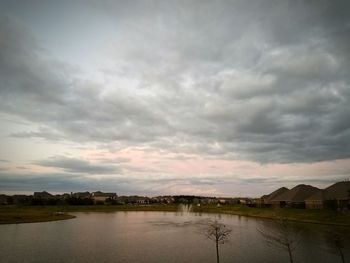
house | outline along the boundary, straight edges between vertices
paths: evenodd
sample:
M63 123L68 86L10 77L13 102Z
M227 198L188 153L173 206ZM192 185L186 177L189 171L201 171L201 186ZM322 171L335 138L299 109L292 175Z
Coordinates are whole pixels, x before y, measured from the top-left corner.
M239 204L240 200L239 202L239 198L226 198L226 204L236 205Z
M91 197L91 196L90 192L86 191L87 192L82 192L72 193L71 196L76 198L83 199L90 199Z
M338 182L330 186L325 189L320 191L309 197L305 200L306 208L313 209L323 209L323 208L343 210L350 210L350 181L344 181L342 182Z
M305 208L305 199L320 191L321 190L317 188L310 185L300 184L270 200L272 204L272 206L279 207L286 207L301 208Z
M37 199L50 199L55 197L51 194L45 191L41 191L43 192L34 192L34 198Z
M285 187L282 187L278 189L267 195L263 195L260 199L257 200L257 205L261 207L271 207L273 203L272 204L272 200L273 200L282 194L288 191L289 191L289 189Z
M204 197L206 198L201 198L200 200L201 204L206 204L204 205L212 204L216 204L218 202L216 198L208 197Z
M8 204L8 199L9 197L8 196L4 194L0 194L0 205L4 205Z
M27 204L31 202L32 196L24 195L13 195L12 197L11 195L11 200L12 204Z
M119 204L133 204L144 205L156 202L160 202L162 201L162 197L158 197L152 198L142 196L138 196L134 195L136 196L120 196L116 199Z
M227 203L226 202L226 200L224 199L218 199L218 203L223 204Z
M249 206L251 207L256 206L255 200L252 198L239 198L238 200L238 204Z
M71 197L71 195L67 193L65 193L63 194L58 196L59 199L67 199Z
M137 203L138 204L142 204L140 205L149 204L150 203L150 199L147 197L140 197L139 198L138 197L136 201Z
M129 203L129 198L126 196L118 196L116 201L117 201L118 204L124 204L122 205Z
M207 198L207 204L215 204L219 203L223 205L231 205L240 204L240 202L241 198L235 198L223 197L220 197L216 198Z
M96 191L98 192L93 192L91 196L95 203L98 202L106 202L107 199L114 200L116 200L117 196L117 194L115 193L104 193L100 191Z
M158 197L154 197L152 198L152 202L160 203L169 204L174 202L176 200L171 196L156 196Z

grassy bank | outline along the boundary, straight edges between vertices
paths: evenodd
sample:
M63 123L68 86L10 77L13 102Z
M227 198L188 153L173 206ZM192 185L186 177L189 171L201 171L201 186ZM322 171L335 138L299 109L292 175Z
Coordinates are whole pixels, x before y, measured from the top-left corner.
M74 216L68 214L71 212L104 212L127 211L158 211L173 212L178 211L178 205L147 205L143 206L131 205L112 206L106 205L95 205L93 206L0 206L0 224L11 223L17 223L38 222L58 220L73 218ZM275 219L283 217L289 220L302 222L324 224L339 225L350 226L350 213L342 213L334 211L324 210L289 209L285 208L281 209L263 208L253 208L237 205L227 205L219 207L212 205L198 207L193 205L193 212L229 214L254 217ZM62 213L55 213L57 212L64 212Z
M75 218L75 216L65 213L58 212L58 210L41 207L42 208L36 207L28 207L6 206L0 206L0 224L6 224L25 223L44 222L62 220L70 219Z
M216 213L237 215L253 217L273 219L282 218L288 219L288 220L301 222L333 225L337 225L350 226L350 212L344 213L335 211L327 210L300 209L284 208L255 208L237 205L227 206L218 207L214 206L195 207L193 211L197 212Z
M113 206L103 205L81 206L25 206L5 205L0 207L0 224L25 223L42 222L69 219L75 218L75 216L68 214L71 212L104 212L127 211L177 211L178 206L172 205L167 206L163 205L157 205L139 206L131 205Z

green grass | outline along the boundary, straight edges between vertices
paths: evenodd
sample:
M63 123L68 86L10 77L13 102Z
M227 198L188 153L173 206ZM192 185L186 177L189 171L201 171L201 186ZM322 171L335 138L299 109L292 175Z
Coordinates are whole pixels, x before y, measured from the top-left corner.
M344 213L335 211L327 210L300 209L286 208L256 208L237 205L226 205L218 207L214 206L209 206L195 207L193 211L202 212L217 213L237 215L264 218L274 219L283 218L293 221L322 224L350 226L350 212Z
M75 216L69 215L69 212L104 212L127 211L161 211L174 212L178 211L178 205L157 205L146 205L142 206L134 205L122 205L118 206L108 205L80 206L0 206L0 224L11 223L17 223L38 222L58 220L73 218ZM199 206L193 206L193 212L230 214L235 215L274 219L281 218L285 218L289 220L302 222L324 224L350 226L350 213L343 213L327 210L292 209L285 208L281 209L265 208L254 208L238 205L225 205L218 207L214 205ZM63 212L66 214L54 215L58 212Z
M65 213L55 213L60 210L41 208L33 207L29 207L5 206L0 206L0 224L28 223L41 222L53 221L70 219L76 217Z

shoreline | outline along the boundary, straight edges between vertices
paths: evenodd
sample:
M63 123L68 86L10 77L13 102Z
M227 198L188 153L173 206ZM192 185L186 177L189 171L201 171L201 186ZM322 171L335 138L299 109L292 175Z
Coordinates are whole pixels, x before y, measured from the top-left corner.
M350 212L341 212L329 210L316 210L308 209L286 208L261 208L241 206L227 206L229 207L222 206L221 208L215 209L211 208L202 210L197 208L195 212L215 213L221 214L242 216L262 219L275 220L281 219L282 218L294 222L310 224L326 225L333 226L350 227Z
M298 223L311 224L323 225L332 226L346 227L350 227L350 222L349 224L343 223L337 223L320 221L310 220L301 220L289 218L285 218L289 221ZM254 215L238 214L227 212L229 213L220 213L222 214L229 215L233 215L249 217L254 218L272 220L277 220L282 218L276 217L260 216Z
M47 222L72 219L77 217L68 213L81 212L106 212L131 211L139 211L144 212L148 211L161 212L178 212L178 205L146 205L142 206L132 205L122 205L118 206L102 205L95 205L91 206L0 206L0 224L11 224L28 223ZM225 205L220 207L207 205L209 206L192 206L192 212L197 213L209 213L234 215L274 220L284 218L290 221L303 223L350 227L350 212L344 213L335 211L323 210L294 209L288 208L279 209L267 208L255 208L233 205L235 206Z
M13 224L18 224L37 223L50 222L67 220L76 218L76 216L69 214L64 213L66 214L58 215L52 215L54 214L48 215L35 215L35 216L23 214L12 215L8 216L8 215L3 217L2 213L1 215L0 213L0 225Z

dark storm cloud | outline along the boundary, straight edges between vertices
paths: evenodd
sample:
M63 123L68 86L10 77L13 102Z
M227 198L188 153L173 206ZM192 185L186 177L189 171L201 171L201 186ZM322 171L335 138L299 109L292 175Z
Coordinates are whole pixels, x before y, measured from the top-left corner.
M82 191L95 191L99 190L113 192L117 192L118 194L129 193L127 194L135 193L139 193L139 186L132 186L132 180L117 177L100 179L91 178L81 175L66 173L38 173L34 175L31 173L11 173L4 171L0 171L1 183L2 188L8 191L44 191L42 190L59 192Z
M2 111L22 116L32 121L48 126L54 130L62 131L67 136L75 137L81 140L89 140L104 141L117 140L146 141L151 139L155 136L160 135L166 130L166 122L157 117L157 113L153 111L148 103L128 94L119 94L111 97L101 98L99 92L100 87L96 84L84 81L73 86L67 79L66 72L70 67L54 61L47 61L37 56L38 50L26 30L5 16L2 20L2 25L0 35L2 36L1 47L0 75L3 80L1 86L2 103L0 107ZM54 134L48 132L49 128L44 127L42 131L21 132L13 135L19 137L25 137L42 136L52 140ZM153 126L152 131L138 128ZM130 128L134 131L130 134Z
M64 173L58 173L35 175L31 174L7 172L0 172L2 188L10 191L12 190L19 191L23 190L28 191L41 191L45 189L53 191L68 191L72 189L87 189L88 185L89 185L85 179L81 177Z
M138 1L130 3L107 1L102 4L98 2L90 3L90 7L105 11L115 23L116 37L108 54L114 63L112 67L102 66L99 73L115 81L112 88L107 88L97 81L75 77L76 69L63 62L50 59L25 27L10 17L2 18L0 25L0 79L1 111L19 116L42 126L38 131L23 131L12 135L18 137L43 137L50 140L62 139L80 142L97 142L104 145L119 143L124 147L137 145L156 149L161 148L177 154L190 153L221 156L225 158L247 159L262 162L307 162L350 158L350 49L350 18L345 10L350 8L348 1L252 1L219 2L187 1L179 3L160 2L156 5L145 1ZM45 164L75 171L95 168L90 163L69 163L73 160L50 160ZM133 88L118 82L119 77L137 81Z
M47 167L59 168L69 173L95 174L121 174L120 168L114 165L100 164L95 164L85 160L80 159L61 156L57 156L55 157L51 157L50 159L38 161L34 162L34 164Z
M313 178L303 179L299 178L293 179L286 179L273 177L269 178L242 178L238 180L241 184L249 184L254 185L258 184L263 185L295 185L303 184L314 185L330 185L334 183L336 181L343 181L347 179L347 175L333 175L332 177L318 178Z

